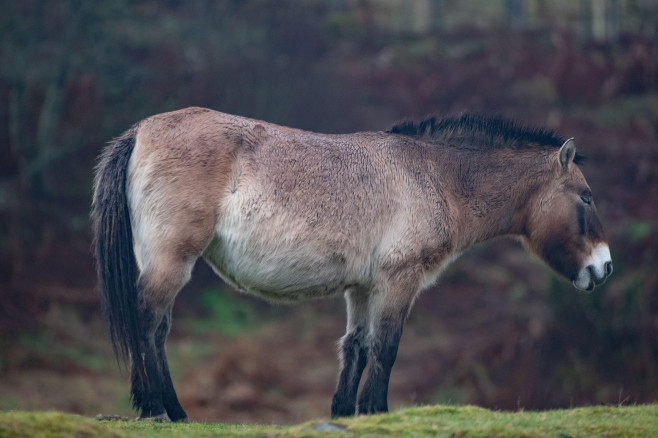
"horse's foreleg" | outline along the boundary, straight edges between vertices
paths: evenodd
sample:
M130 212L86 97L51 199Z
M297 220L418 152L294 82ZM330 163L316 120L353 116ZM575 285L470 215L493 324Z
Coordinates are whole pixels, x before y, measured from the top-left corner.
M340 342L340 354L341 368L337 388L332 400L331 413L332 417L348 416L356 414L356 399L358 388L362 374L367 362L366 334L367 310L367 297L354 290L348 290L345 294L348 318L347 330Z
M400 315L395 316L391 315L383 318L379 321L377 332L370 338L368 360L370 364L368 376L359 398L358 409L359 414L368 414L388 411L387 397L390 374L396 358L404 320L404 316ZM406 314L406 310L402 313Z
M171 326L171 305L165 314L155 334L155 346L162 377L163 388L162 393L162 400L167 414L171 421L178 422L183 422L187 421L187 415L180 404L177 397L170 374L165 349L165 342Z
M404 323L416 291L406 286L407 289L385 289L372 296L369 303L370 313L368 344L368 356L369 370L367 379L359 397L358 406L358 414L368 414L388 411L387 396L390 376L397 354Z

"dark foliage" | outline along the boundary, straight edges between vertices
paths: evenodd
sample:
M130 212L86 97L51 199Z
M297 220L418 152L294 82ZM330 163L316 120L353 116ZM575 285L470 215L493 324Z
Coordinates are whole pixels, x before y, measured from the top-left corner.
M542 19L547 27L515 33L498 27L450 26L429 36L380 27L366 2L233 1L97 2L27 0L5 3L0 19L2 69L0 73L0 323L0 391L4 395L14 382L20 407L29 386L44 405L90 414L70 380L87 375L95 382L105 375L70 352L76 348L109 348L105 334L95 333L100 305L90 247L92 232L88 219L94 162L104 143L148 115L195 105L324 133L380 129L403 117L424 114L493 113L576 137L578 149L588 155L590 164L584 170L610 241L616 273L592 295L577 295L568 283L555 280L544 267L533 265L519 247L501 241L465 255L445 272L437 293L425 292L413 309L392 382L393 404L463 402L499 408L541 408L587 404L655 401L658 397L658 325L658 209L654 199L658 199L658 47L657 39L628 30L619 41L593 44L577 40L573 28L557 28L555 10ZM190 359L178 375L191 417L237 421L298 421L326 413L335 381L334 342L345 326L341 302L330 301L279 309L226 291L216 312L198 297L218 280L200 264L188 288L177 299L174 318L195 320L217 314L203 343L218 351L203 359ZM222 329L235 302L254 311L248 321L260 321L271 313L286 317L269 320L262 336L230 341ZM199 340L198 332L178 321L172 332L174 342ZM62 390L40 387L35 372L55 373ZM400 126L410 133L431 131L437 120ZM531 141L560 143L549 134L533 134ZM328 5L359 3L357 12ZM71 393L70 399L57 405L52 399ZM655 15L644 14L642 21L655 24ZM298 371L300 361L310 365Z

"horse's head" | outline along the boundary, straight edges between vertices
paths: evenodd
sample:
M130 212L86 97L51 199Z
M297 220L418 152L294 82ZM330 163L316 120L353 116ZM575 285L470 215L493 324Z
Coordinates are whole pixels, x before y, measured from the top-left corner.
M550 157L551 177L528 205L531 209L527 226L526 242L532 251L537 254L553 269L570 280L577 289L589 291L606 280L613 270L609 247L599 219L591 191L582 173L574 161L576 151L573 139L569 139Z

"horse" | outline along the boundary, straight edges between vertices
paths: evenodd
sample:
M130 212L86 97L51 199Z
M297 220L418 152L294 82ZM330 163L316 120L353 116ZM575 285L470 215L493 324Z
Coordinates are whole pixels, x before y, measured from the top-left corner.
M331 406L331 417L387 412L388 382L406 318L419 292L435 283L445 266L473 245L501 236L511 236L580 290L591 291L613 273L610 251L589 187L579 167L585 158L576 151L574 139L565 139L550 130L526 127L504 118L465 114L442 118L431 116L419 122L404 121L385 131L332 135L309 132L201 108L189 108L145 118L103 149L96 168L91 216L99 288L116 356L130 362L132 404L142 420L187 421L170 376L165 349L175 297L190 278L194 262L201 256L225 282L244 292L274 301L293 302L343 294L347 305L347 328L339 343L340 370ZM366 364L370 370L359 394L358 389Z

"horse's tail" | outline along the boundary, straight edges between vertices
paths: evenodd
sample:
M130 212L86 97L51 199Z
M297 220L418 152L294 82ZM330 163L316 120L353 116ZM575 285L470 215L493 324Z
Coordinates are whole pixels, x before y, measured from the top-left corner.
M93 245L96 259L99 287L101 294L103 312L108 322L113 348L118 361L139 357L140 351L139 343L138 292L137 283L138 269L133 247L133 240L127 196L127 178L129 161L135 145L137 126L107 145L101 155L96 171L91 215L94 241Z

